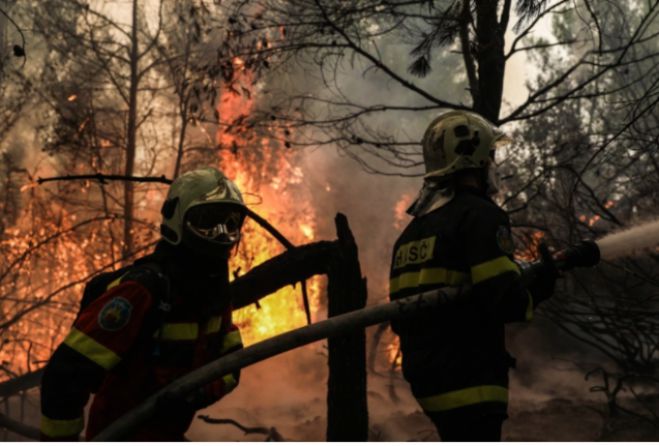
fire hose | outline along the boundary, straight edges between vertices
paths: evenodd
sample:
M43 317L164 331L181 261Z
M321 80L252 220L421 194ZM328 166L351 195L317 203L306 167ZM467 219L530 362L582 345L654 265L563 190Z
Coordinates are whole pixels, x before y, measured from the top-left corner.
M399 299L392 302L350 312L299 328L268 339L215 360L168 385L147 399L141 404L113 423L91 441L117 441L129 435L143 423L149 420L154 413L158 399L166 394L173 396L184 396L224 375L285 352L330 337L344 335L359 329L393 319L408 317L421 313L438 306L448 304L469 295L469 286L435 289L434 290ZM552 265L559 270L564 271L577 267L595 266L600 260L599 249L595 242L585 241L578 245L561 252L553 258L545 248L541 248L541 260L522 269L522 278L524 282L530 281L540 268Z

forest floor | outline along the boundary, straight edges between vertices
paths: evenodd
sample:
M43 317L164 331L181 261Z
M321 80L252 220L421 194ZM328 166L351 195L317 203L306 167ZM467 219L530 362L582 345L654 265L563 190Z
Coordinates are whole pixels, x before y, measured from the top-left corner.
M566 353L568 349L559 337L551 336L559 344L560 359L556 356L546 336L542 337L542 348L534 347L533 330L510 336L510 350L518 359L518 367L510 372L509 419L504 423L503 436L504 441L659 441L659 427L629 416L605 417L605 396L588 391L597 381L585 381L583 371L574 367L575 362L593 360L577 350L572 357ZM218 403L197 413L215 418L232 419L248 427L274 428L287 441L322 441L326 436L327 349L323 343L317 343L262 362L243 370L238 388ZM405 381L397 374L371 372L368 378L369 441L439 441L435 428L420 410ZM233 425L212 425L196 418L186 435L190 441L264 441L265 434L245 434ZM39 427L38 392L34 388L23 411L24 423ZM21 411L18 398L12 398L10 416L19 420ZM12 434L3 435L0 430L0 440L19 441L24 439ZM659 397L650 404L659 409Z
M321 441L325 438L326 420L326 369L313 364L326 362L322 347L318 344L295 354L288 353L243 371L240 387L222 402L198 413L217 418L231 418L246 426L273 428L287 441ZM511 385L509 419L504 423L503 437L504 441L659 441L659 426L654 427L638 419L625 416L606 419L602 414L605 409L603 396L590 393L583 377L570 370L552 373L551 378L535 382L533 391L511 372ZM370 427L369 441L439 441L438 436L433 426L420 410L411 395L407 384L400 379L370 374L368 385L368 399ZM211 425L196 419L187 435L191 441L262 441L266 437L262 434L245 434L234 426L222 425Z

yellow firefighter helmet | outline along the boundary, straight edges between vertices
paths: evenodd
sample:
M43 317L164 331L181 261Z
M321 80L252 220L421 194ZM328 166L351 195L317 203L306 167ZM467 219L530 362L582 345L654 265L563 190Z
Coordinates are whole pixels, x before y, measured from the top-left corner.
M216 247L229 247L238 242L246 208L238 187L217 169L208 167L190 171L177 178L171 185L161 211L162 216L161 233L164 240L173 245L188 244L196 248L202 247L206 250Z
M461 170L487 167L491 156L491 152L495 147L510 142L509 138L498 128L484 118L473 112L454 110L442 114L430 123L424 135L422 142L424 163L426 170L425 179L441 179Z

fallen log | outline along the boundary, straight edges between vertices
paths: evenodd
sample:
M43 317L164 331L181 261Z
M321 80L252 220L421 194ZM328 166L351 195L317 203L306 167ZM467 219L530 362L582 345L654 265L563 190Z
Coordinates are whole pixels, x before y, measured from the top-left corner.
M452 302L468 293L467 288L445 288L415 295L389 303L347 313L276 336L220 358L188 374L165 387L101 432L91 441L115 441L123 439L130 435L134 430L153 416L156 402L161 395L169 393L174 397L184 397L196 389L207 384L220 377L268 358L331 336L336 336L388 320L415 315L429 310L434 307Z
M22 391L25 391L40 385L42 375L44 368L42 368L37 370L0 383L0 398L6 398L16 394Z
M301 282L312 276L326 273L329 256L336 248L336 242L322 241L297 247L293 247L255 267L245 274L235 279L231 284L232 301L234 309L238 309L254 303L260 299L286 286Z

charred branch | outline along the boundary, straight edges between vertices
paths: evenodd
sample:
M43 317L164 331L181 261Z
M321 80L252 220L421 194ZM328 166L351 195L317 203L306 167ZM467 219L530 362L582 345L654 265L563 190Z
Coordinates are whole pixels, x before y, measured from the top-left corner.
M107 181L114 180L134 182L171 184L172 180L163 175L154 177L144 176L138 176L118 175L95 173L97 174L71 175L43 178L38 178L36 183L40 185L47 182L75 180L95 180L104 185Z
M40 383L43 372L43 368L37 370L0 383L0 398L7 398L20 392L25 391L38 386Z
M327 273L328 257L336 250L335 242L322 241L298 247L294 247L283 253L257 266L244 275L237 278L231 283L231 289L234 309L238 309L249 305L285 286L293 285L315 275Z
M283 437L277 430L275 427L265 428L267 427L247 427L232 419L218 419L205 415L199 415L198 418L209 424L220 425L224 424L234 426L241 430L245 435L254 434L261 434L266 435L265 441L274 441L278 442L282 441L286 441Z

